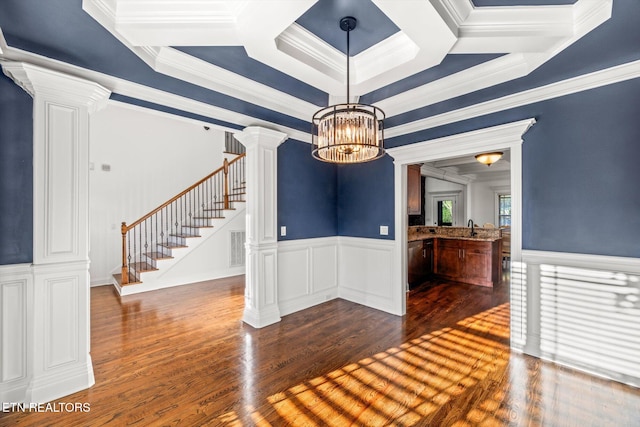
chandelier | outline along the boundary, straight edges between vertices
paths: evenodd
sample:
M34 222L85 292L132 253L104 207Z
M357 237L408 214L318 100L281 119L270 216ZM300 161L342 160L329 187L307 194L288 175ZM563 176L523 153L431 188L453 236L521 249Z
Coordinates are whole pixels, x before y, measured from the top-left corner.
M330 106L317 111L312 118L312 156L319 160L334 163L358 163L370 161L381 157L386 153L383 146L384 136L383 122L386 115L382 110L374 106L356 103L350 103L349 79L349 47L349 32L356 28L356 19L352 17L345 17L340 20L340 28L347 33L347 103Z

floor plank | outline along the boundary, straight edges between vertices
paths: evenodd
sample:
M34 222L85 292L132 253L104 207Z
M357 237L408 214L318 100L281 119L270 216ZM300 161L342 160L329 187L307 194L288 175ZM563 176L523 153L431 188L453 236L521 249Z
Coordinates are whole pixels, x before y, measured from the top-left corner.
M640 390L594 377L509 351L509 328L508 282L494 289L444 282L427 283L410 292L406 316L398 317L342 300L333 300L313 308L284 317L280 323L259 330L242 323L243 276L125 297L120 300L111 287L91 288L92 354L97 385L57 401L90 404L90 412L26 413L0 413L0 425L42 426L47 425L84 426L115 425L346 426L410 425L427 426L638 426L640 409Z

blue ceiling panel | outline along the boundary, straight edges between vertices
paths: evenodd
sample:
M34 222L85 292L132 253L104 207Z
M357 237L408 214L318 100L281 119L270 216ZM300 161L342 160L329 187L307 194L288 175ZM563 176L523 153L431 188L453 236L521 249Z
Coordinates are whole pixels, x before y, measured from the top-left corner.
M451 54L446 56L442 62L435 67L428 69L364 95L360 98L360 102L367 104L372 104L379 101L431 82L474 66L491 60L503 55L500 54Z
M357 28L350 32L350 55L354 56L394 34L400 29L378 8L369 0L320 0L300 17L295 21L300 25L335 48L346 54L346 32L340 29L339 22L344 17L351 16L357 19Z
M328 94L316 88L264 64L251 58L246 54L246 50L241 46L207 47L194 46L196 47L174 47L176 49L217 66L261 83L281 91L295 96L321 107L327 106Z

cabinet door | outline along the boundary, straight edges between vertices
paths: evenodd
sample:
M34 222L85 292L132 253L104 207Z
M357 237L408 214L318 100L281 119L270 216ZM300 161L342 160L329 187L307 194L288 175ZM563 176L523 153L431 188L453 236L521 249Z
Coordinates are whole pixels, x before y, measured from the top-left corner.
M461 251L459 245L454 241L443 240L438 243L436 267L436 273L444 276L457 277L460 275L460 259Z
M462 281L469 283L488 286L491 286L491 252L490 243L480 242L467 242L462 252L461 271Z
M410 286L416 285L420 282L422 278L423 252L422 247L423 249L422 241L415 241L413 242L409 242L407 246L408 248L408 281Z
M432 275L434 268L433 264L434 260L433 240L424 240L423 247L423 272L425 277L428 277Z
M421 180L420 165L409 165L407 173L407 211L408 215L420 215L422 212L421 199Z

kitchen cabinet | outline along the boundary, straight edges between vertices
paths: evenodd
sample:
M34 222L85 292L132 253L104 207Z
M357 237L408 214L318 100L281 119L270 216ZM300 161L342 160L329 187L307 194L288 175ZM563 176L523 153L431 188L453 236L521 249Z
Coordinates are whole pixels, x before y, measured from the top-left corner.
M450 239L438 238L436 242L435 257L435 269L434 273L443 278L455 281L477 285L490 287L500 282L502 274L501 267L501 258L500 240L490 241L484 241L464 239Z
M432 239L408 242L408 280L410 289L422 283L429 278L433 270L433 241Z
M421 179L421 173L420 171L421 165L415 164L417 165L408 165L407 176L407 215L421 215L422 211Z

